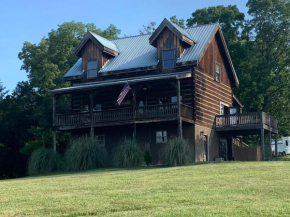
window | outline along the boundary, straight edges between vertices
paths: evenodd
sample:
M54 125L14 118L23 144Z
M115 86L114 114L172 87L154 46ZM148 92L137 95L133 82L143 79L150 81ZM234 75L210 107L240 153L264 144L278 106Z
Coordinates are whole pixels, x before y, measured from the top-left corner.
M103 135L97 135L95 136L97 143L101 146L105 146L105 136Z
M215 65L215 79L216 81L220 81L220 66L217 62Z
M226 110L226 108L229 106L227 104L220 102L220 115L225 115L227 113Z
M172 98L171 96L171 103L177 103L177 96L173 96ZM184 97L180 96L180 103L183 103L183 98Z
M97 61L89 61L91 62L87 62L87 78L89 79L96 78L97 76Z
M167 131L157 131L156 134L156 143L167 143Z
M175 58L175 54L174 50L170 50L166 51L162 51L162 57L163 65L163 69L172 69L174 68Z
M288 141L286 139L286 146L288 146Z

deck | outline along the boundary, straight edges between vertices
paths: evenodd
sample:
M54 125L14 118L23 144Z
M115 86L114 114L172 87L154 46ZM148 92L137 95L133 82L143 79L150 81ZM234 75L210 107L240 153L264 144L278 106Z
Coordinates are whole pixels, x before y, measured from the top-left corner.
M56 114L54 126L61 130L66 130L80 128L84 128L92 126L97 127L102 126L119 125L137 123L155 122L162 121L167 121L176 120L179 118L178 105L176 102L171 104L151 105L147 106L137 107L134 109L131 107L116 109L102 110L98 111L77 113L67 114ZM192 122L193 116L193 108L187 105L181 104L180 107L180 118L185 121Z
M240 134L242 135L244 133L249 134L249 132L253 132L253 134L260 131L262 129L264 129L271 132L276 133L278 132L277 125L277 121L275 117L268 114L264 112L252 112L250 113L239 114L225 115L219 115L215 117L215 128L217 132L221 132L233 134Z

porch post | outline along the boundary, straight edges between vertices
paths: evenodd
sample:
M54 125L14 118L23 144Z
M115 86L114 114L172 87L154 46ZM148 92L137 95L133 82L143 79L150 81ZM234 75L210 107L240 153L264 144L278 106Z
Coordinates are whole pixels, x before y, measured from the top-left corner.
M275 158L277 162L278 160L278 151L277 138L277 133L275 133Z
M136 125L135 121L136 117L136 91L135 87L132 87L133 103L133 139L135 142L136 138Z
M272 151L271 142L272 134L271 136L271 131L269 131L269 142L270 154L271 160L272 158Z
M261 129L261 132L260 141L261 139L260 143L261 141L262 153L262 161L266 160L265 159L265 154L264 139L264 129Z
M94 103L93 99L94 95L93 93L90 93L90 118L91 122L90 131L90 135L93 142L94 138L94 134L93 121L93 107Z
M57 95L53 94L53 130L52 128L53 132L53 150L56 151L56 128L55 130L56 124L56 96Z
M180 81L181 80L177 79L177 98L178 114L178 136L181 140L182 138L182 126L181 113L180 98Z

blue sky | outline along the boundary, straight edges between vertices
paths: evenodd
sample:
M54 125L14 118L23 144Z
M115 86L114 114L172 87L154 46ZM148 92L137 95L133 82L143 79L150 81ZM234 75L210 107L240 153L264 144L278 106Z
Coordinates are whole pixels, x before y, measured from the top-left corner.
M142 26L154 21L158 24L165 18L169 18L174 15L179 19L188 19L195 10L210 6L236 4L240 10L246 14L248 10L246 6L247 0L204 0L200 1L196 0L109 0L105 1L89 0L52 0L48 1L30 0L2 0L0 10L0 21L1 25L0 40L0 79L5 87L11 91L15 88L17 83L23 80L27 80L26 71L20 70L22 62L18 58L18 54L21 50L23 43L27 41L34 43L39 43L42 37L46 36L52 29L56 29L58 24L74 20L79 22L88 23L95 23L98 28L105 29L111 24L116 25L122 31L120 37L124 36L137 35Z

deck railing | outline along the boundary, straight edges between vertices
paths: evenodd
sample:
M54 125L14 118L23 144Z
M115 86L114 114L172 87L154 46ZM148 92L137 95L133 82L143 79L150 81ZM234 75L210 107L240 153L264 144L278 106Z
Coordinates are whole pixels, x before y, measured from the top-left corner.
M55 118L55 126L70 126L87 125L101 123L115 122L132 121L134 120L139 121L153 119L169 119L178 117L178 106L176 102L171 104L157 105L153 105L136 107L134 112L132 107L123 108L119 109L113 109L98 111L94 111L92 115L92 122L91 119L91 114L88 112L84 113L62 114L57 114ZM185 105L181 104L181 116L192 120L193 114L192 107Z
M171 103L173 104L150 105L148 106L136 107L136 120L150 119L159 118L168 118L177 117L178 111L177 103Z
M215 117L215 123L217 128L220 127L239 126L259 125L263 125L263 124L273 128L277 129L277 123L276 118L264 112L251 112L249 113L237 114L223 115L219 115Z

